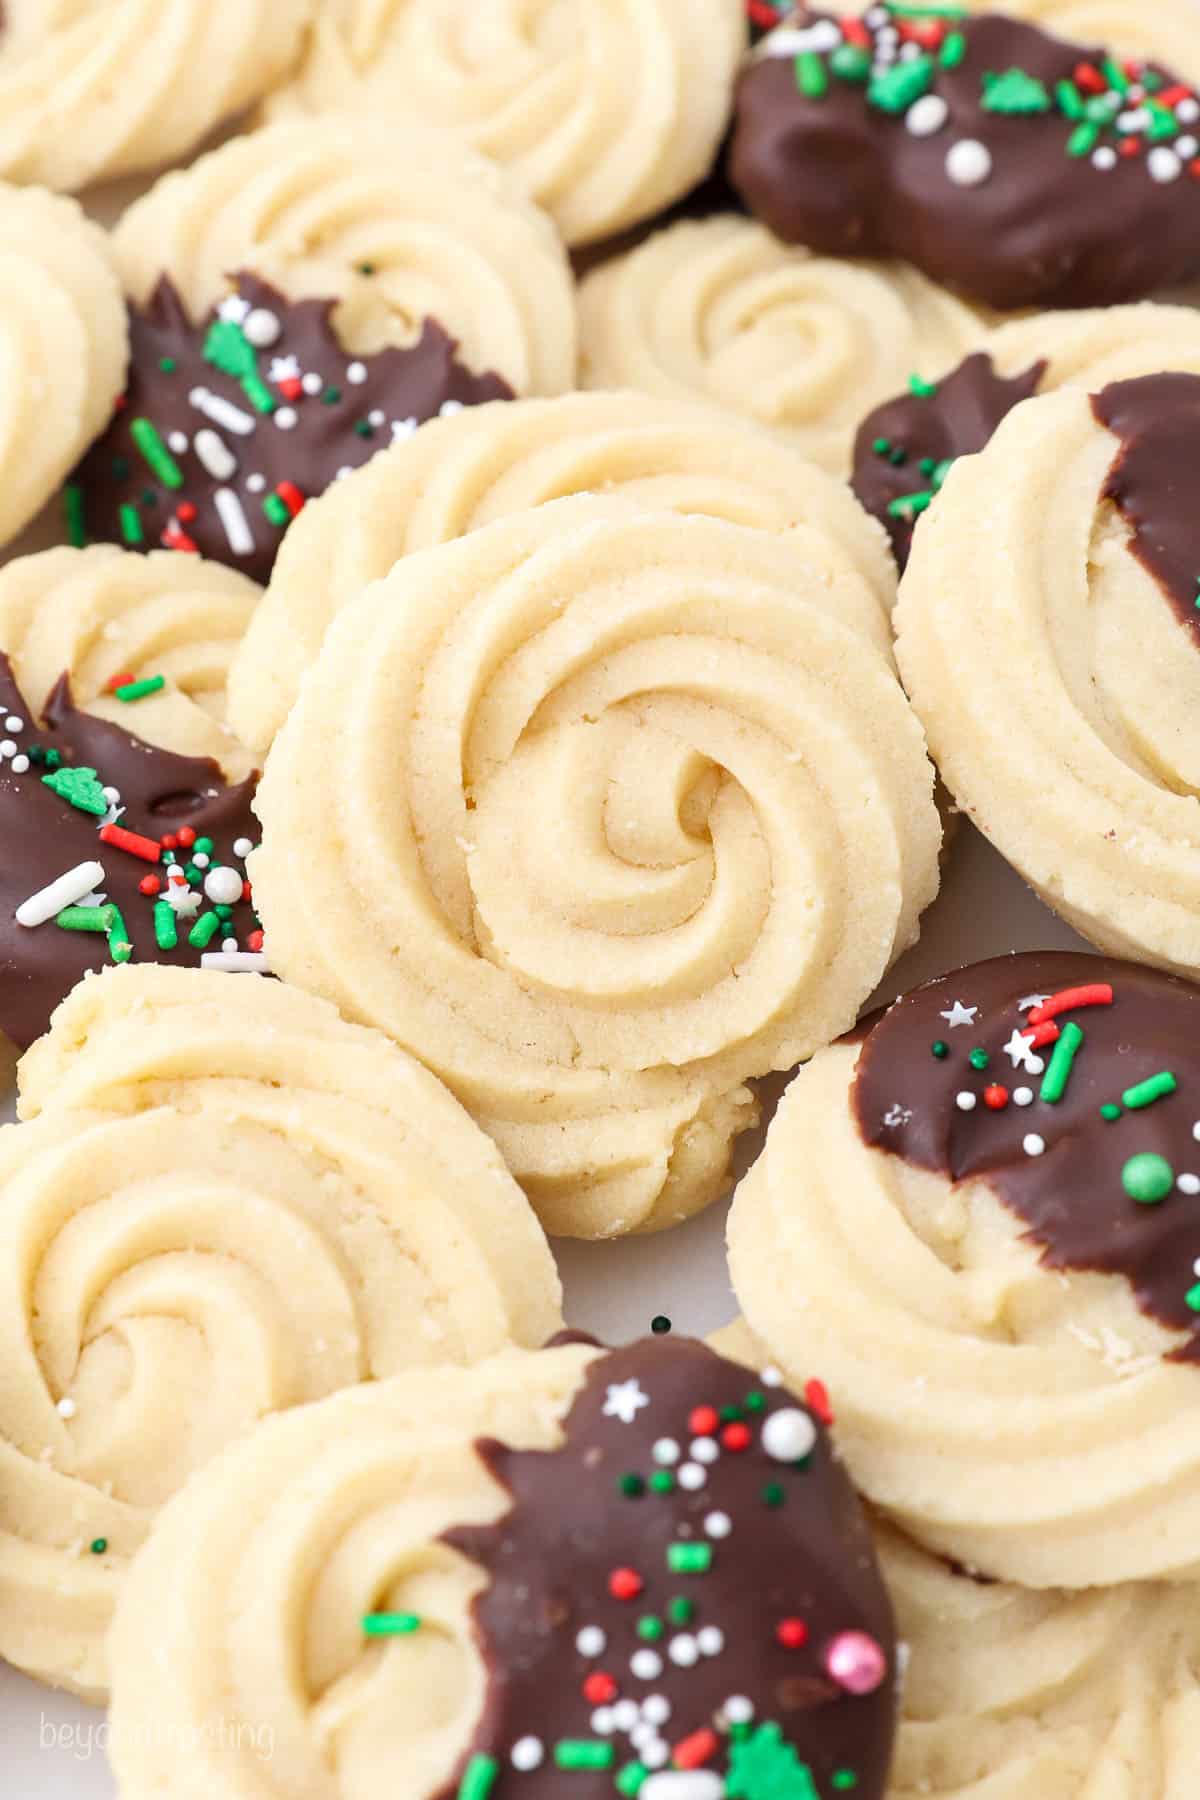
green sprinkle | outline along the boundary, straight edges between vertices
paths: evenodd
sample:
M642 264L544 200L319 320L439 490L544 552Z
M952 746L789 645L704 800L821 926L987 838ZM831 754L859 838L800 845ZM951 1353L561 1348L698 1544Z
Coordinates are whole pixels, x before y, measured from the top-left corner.
M678 1625L685 1625L691 1622L695 1615L695 1606L692 1600L684 1596L675 1596L668 1604L668 1614L672 1623Z
M1128 1196L1139 1204L1154 1205L1163 1201L1172 1190L1174 1183L1174 1171L1164 1157L1152 1152L1142 1152L1128 1159L1122 1170L1122 1185Z
M55 922L60 928L70 931L106 933L110 924L107 906L70 906L57 913Z
M111 904L104 909L109 914L108 937L108 946L110 955L114 963L119 965L127 963L132 959L133 947L129 938L128 929L119 908Z
M1061 1035L1054 1045L1039 1092L1040 1100L1050 1104L1057 1104L1064 1095L1076 1055L1084 1040L1084 1034L1078 1025L1071 1021L1063 1027Z
M202 872L194 863L190 862L185 866L184 872L186 879L190 885L194 887L201 881Z
M270 523L281 528L285 527L290 523L291 515L286 504L279 495L272 493L266 496L262 503L262 510Z
M907 462L908 454L907 449L902 446L895 446L892 450L888 458L889 462L894 466L898 467L902 466Z
M625 1765L614 1777L614 1785L621 1794L630 1797L636 1796L650 1773L645 1766L636 1760Z
M761 1491L762 1501L770 1508L777 1508L783 1504L786 1497L784 1488L779 1483L769 1483Z
M148 509L156 509L159 503L159 498L155 489L151 488L147 488L142 491L141 498L141 504Z
M166 355L159 360L159 367L162 372L167 373L173 373L178 365L175 358Z
M642 1639L649 1642L657 1641L663 1637L666 1627L661 1618L653 1615L648 1615L638 1620L636 1627L637 1635Z
M725 1423L732 1423L741 1422L743 1415L742 1408L734 1404L721 1406L719 1413L720 1420Z
M276 410L276 402L259 373L256 353L240 326L232 321L218 318L210 325L203 347L203 358L224 373L237 380L246 396L257 411L268 415Z
M950 1049L948 1043L943 1040L935 1040L931 1046L931 1053L933 1057L939 1060L944 1060L950 1055Z
M1122 1110L1120 1106L1114 1103L1105 1103L1100 1108L1100 1115L1107 1122L1114 1122L1122 1116Z
M706 1543L676 1542L667 1547L667 1566L672 1573L693 1574L705 1574L711 1569L713 1554L712 1546Z
M119 518L123 540L127 545L136 547L144 543L144 532L139 512L135 504L125 503L119 507Z
M554 1750L554 1760L557 1767L567 1771L609 1769L615 1761L616 1751L612 1742L600 1740L578 1740L564 1739L557 1743Z
M858 1782L857 1774L849 1769L842 1769L834 1772L831 1778L831 1786L836 1791L849 1791L856 1787Z
M220 930L222 922L215 912L211 911L198 918L189 933L188 942L191 947L202 950L206 949Z
M63 767L41 778L44 785L77 810L102 818L109 811L109 805L103 794L103 788L94 769L83 767Z
M124 456L114 456L110 466L112 475L115 481L124 482L131 475L132 465L129 459Z
M938 465L935 459L931 457L922 458L918 466L921 473L927 477L931 477Z
M84 491L80 484L73 482L64 487L64 509L66 528L71 547L82 548L86 543Z
M880 436L875 439L872 446L874 454L880 457L889 457L892 447L891 442L888 438ZM1198 605L1200 605L1200 595L1198 595Z
M909 390L912 395L919 398L931 398L937 394L939 385L936 381L927 381L918 374L914 373L909 376Z
M154 907L154 923L156 944L158 948L165 951L174 950L178 944L178 936L176 918L173 908L166 901L157 901Z
M1084 103L1084 119L1103 127L1114 122L1117 110L1108 96L1091 96Z
M795 57L794 70L797 89L809 99L823 99L828 91L828 77L824 63L819 55L811 51L804 51Z
M868 90L867 98L869 104L884 112L894 115L902 115L933 86L935 70L934 59L927 54L908 61L898 62L872 78Z
M1081 157L1091 153L1101 136L1101 129L1098 124L1086 121L1079 124L1068 140L1066 148L1069 155L1073 157Z
M215 848L214 840L208 836L201 836L196 839L192 848L194 854L206 854L211 856Z
M423 1622L419 1614L405 1612L379 1612L365 1615L362 1621L362 1628L365 1635L374 1638L386 1638L411 1635L420 1629Z
M363 275L368 277L373 276L376 272L377 267L373 262L365 261L358 265L358 272Z
M646 1485L642 1476L634 1472L630 1472L618 1477L618 1491L627 1498L635 1498L640 1497L645 1493Z
M1194 1312L1200 1313L1200 1284L1198 1284L1190 1289L1185 1297L1187 1306Z
M655 1315L651 1321L651 1332L656 1335L662 1335L670 1332L672 1328L672 1323L669 1317L665 1315Z
M166 685L165 678L162 674L119 686L115 691L116 698L123 703L129 703L137 701L161 691Z
M323 404L331 406L340 402L342 398L342 390L334 386L327 387L321 397Z
M976 1071L982 1071L990 1066L990 1058L986 1050L978 1046L969 1053L969 1063Z
M1170 1070L1165 1070L1123 1091L1121 1098L1125 1107L1130 1110L1140 1110L1177 1091L1178 1084L1175 1075Z
M225 923L232 919L233 909L230 905L218 904L213 909L220 920ZM219 864L215 866L223 866Z
M935 464L932 473L932 484L935 492L940 491L957 459L953 458L947 458Z
M98 1537L91 1542L89 1548L91 1553L95 1555L104 1555L108 1549L108 1540L104 1537Z
M1102 68L1111 89L1124 96L1129 90L1130 82L1124 71L1114 58L1106 54L1102 61Z
M985 111L1012 116L1029 116L1048 113L1052 110L1052 99L1044 83L1018 67L1001 73L984 73L982 106Z
M961 65L967 52L967 39L962 32L953 32L946 39L942 47L940 58L941 65L947 69L955 69Z
M183 474L156 427L147 418L136 418L130 424L130 434L136 447L155 476L168 488L178 490L184 486Z
M932 489L900 497L890 502L887 509L889 516L905 520L914 519L927 510L936 497L936 492Z
M920 20L927 19L959 20L967 18L967 8L954 0L913 0L909 4L904 0L887 0L887 9L895 18Z
M1056 85L1055 94L1060 110L1069 119L1080 120L1086 117L1083 96L1073 82L1063 79Z
M752 1413L760 1413L766 1409L766 1396L759 1391L755 1390L746 1395L744 1405L746 1411Z
M500 1772L500 1766L496 1758L476 1753L470 1760L462 1777L457 1792L457 1800L488 1800Z
M830 70L841 80L856 84L865 83L871 75L872 61L870 52L863 47L842 43L832 52L829 61Z
M361 419L355 423L353 427L355 434L365 439L373 437L375 433L375 428L368 419Z
M658 1469L651 1475L649 1485L654 1492L664 1494L673 1492L675 1488L675 1478L669 1469Z

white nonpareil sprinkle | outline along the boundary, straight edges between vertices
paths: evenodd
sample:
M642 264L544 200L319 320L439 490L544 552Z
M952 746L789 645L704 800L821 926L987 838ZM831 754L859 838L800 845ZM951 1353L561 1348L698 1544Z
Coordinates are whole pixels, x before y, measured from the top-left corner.
M510 1752L510 1759L513 1767L521 1772L530 1772L540 1767L544 1759L544 1746L541 1740L534 1736L526 1736L517 1741Z
M910 134L919 137L933 136L944 127L949 116L949 109L945 100L937 94L926 94L916 101L905 114L905 124Z
M658 1439L654 1445L652 1451L653 1458L657 1463L669 1466L678 1462L680 1455L680 1446L675 1440L668 1438Z
M956 1105L959 1110L966 1112L974 1111L977 1104L977 1098L975 1094L964 1089L956 1095Z
M252 310L245 319L242 329L248 341L257 349L266 349L275 344L282 334L282 324L277 315L269 309L260 307Z
M238 435L247 436L252 435L257 425L253 415L239 408L224 398L203 387L196 387L189 392L189 402L194 409L213 422Z
M946 173L951 183L963 187L973 187L983 184L990 177L993 167L992 154L983 143L974 139L962 139L951 146L946 157Z
M591 1713L589 1723L594 1735L602 1737L612 1735L616 1728L612 1709L607 1707L601 1707Z
M599 1626L588 1626L580 1630L575 1641L577 1651L580 1655L590 1658L598 1657L604 1652L608 1640L605 1633Z
M237 839L233 846L234 854L243 860L251 854L254 848L253 841L245 837Z
M646 1767L652 1769L659 1769L670 1760L670 1749L666 1742L659 1738L654 1738L639 1746L639 1758Z
M193 855L192 860L194 867L202 870L208 868L211 860L209 856L206 852L198 852Z
M777 1367L772 1365L763 1369L760 1373L760 1379L763 1385L774 1388L783 1385L783 1372Z
M1023 1148L1026 1154L1032 1157L1041 1156L1046 1148L1044 1139L1038 1134L1030 1133L1023 1139Z
M1184 1173L1178 1176L1176 1185L1181 1192L1187 1195L1195 1195L1200 1193L1200 1177L1193 1173Z
M248 492L256 494L262 493L267 485L265 477L260 473L250 473L246 480L246 487Z
M348 366L346 372L346 380L353 385L363 385L367 379L367 370L365 364L360 361L355 361Z
M1116 167L1118 160L1117 152L1110 146L1099 146L1092 155L1092 163L1095 168L1103 172L1108 171Z
M71 1398L65 1395L57 1404L57 1413L65 1420L69 1420L75 1417L77 1413L77 1403Z
M313 370L305 374L302 379L302 387L304 392L311 397L315 397L321 393L324 385L322 377Z
M452 398L443 402L439 409L439 416L443 418L454 416L464 411L464 403Z
M285 406L277 410L273 416L276 427L280 430L285 432L294 429L298 422L298 415L294 408Z
M708 1657L720 1654L724 1648L725 1641L723 1632L717 1626L708 1626L701 1629L696 1636L696 1642L702 1654Z
M228 937L223 939L221 949L227 953L233 953L237 951L240 946L236 937Z
M755 1709L752 1702L747 1696L736 1695L728 1698L724 1703L723 1710L726 1719L730 1724L748 1723L754 1716Z
M232 953L223 951L218 953L208 953L201 956L201 968L220 972L266 975L270 972L266 956L262 953L240 952Z
M1175 107L1175 113L1178 120L1185 124L1192 124L1200 121L1200 101L1193 97L1186 97Z
M671 1661L679 1667L693 1667L700 1660L700 1651L695 1636L686 1633L678 1635L672 1639L668 1647L668 1654Z
M7 715L4 721L4 728L9 732L16 734L21 733L25 728L25 723L24 719L17 715Z
M1024 1107L1030 1105L1034 1098L1033 1090L1027 1086L1020 1086L1013 1091L1012 1098L1014 1103L1019 1107Z
M707 1482L707 1473L701 1464L689 1461L683 1464L678 1470L677 1479L680 1487L686 1491L697 1491L703 1488Z
M169 449L176 455L184 455L189 449L190 441L186 434L180 431L173 431L168 436L166 441Z
M232 488L222 487L214 491L214 504L224 531L231 553L241 556L252 554L255 547L255 541L240 499Z
M657 1726L665 1723L670 1719L672 1712L671 1702L664 1696L655 1694L647 1697L641 1707L642 1716L650 1723Z
M720 1453L719 1446L712 1437L700 1437L693 1440L690 1446L690 1455L692 1460L704 1464L710 1464L718 1460Z
M716 1511L708 1514L704 1521L704 1529L709 1537L715 1539L722 1539L728 1537L732 1530L732 1521L727 1513L720 1511Z
M6 760L16 755L18 747L16 743L11 739L0 740L0 760Z
M1173 147L1176 154L1186 162L1195 159L1200 152L1200 139L1192 135L1185 135L1176 139Z
M1147 169L1152 179L1159 184L1172 183L1183 174L1183 164L1181 159L1171 147L1160 145L1151 150L1147 158Z
M617 1729L629 1733L637 1725L639 1718L639 1708L636 1702L631 1699L627 1698L618 1701L612 1709L614 1721Z
M762 1446L768 1455L778 1462L793 1463L810 1455L817 1441L817 1430L807 1413L798 1408L784 1408L770 1415L762 1427Z
M195 452L205 470L215 479L223 482L229 480L236 471L238 466L236 457L216 431L206 427L196 433L194 441Z
M55 881L31 896L16 909L15 919L19 925L30 928L45 924L66 907L76 904L104 882L105 874L102 864L90 860L66 872Z
M11 766L12 771L16 774L22 775L28 772L31 766L28 755L19 754L12 759Z
M211 870L206 876L203 884L205 896L215 905L234 905L242 899L243 879L236 870L224 866Z
M662 1672L663 1664L660 1656L652 1650L643 1648L635 1652L630 1662L630 1669L634 1676L642 1680L655 1680Z

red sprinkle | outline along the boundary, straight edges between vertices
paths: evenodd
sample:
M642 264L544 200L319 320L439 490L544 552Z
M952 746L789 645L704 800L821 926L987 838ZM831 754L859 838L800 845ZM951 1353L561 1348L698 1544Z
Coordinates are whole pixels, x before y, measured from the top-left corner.
M1193 98L1191 90L1183 83L1172 86L1154 96L1158 104L1171 108L1175 107L1182 101Z
M1009 1090L1001 1084L994 1084L985 1088L983 1095L985 1105L991 1110L1000 1111L1005 1109L1009 1103Z
M716 1433L719 1423L719 1414L714 1407L707 1405L694 1408L689 1416L689 1428L692 1434L698 1436L708 1436Z
M767 4L765 0L748 0L748 11L751 22L764 29L769 30L780 23L779 16L771 5Z
M752 1438L750 1428L743 1422L728 1424L721 1433L721 1441L726 1450L732 1453L741 1452L749 1448Z
M280 390L289 401L295 401L301 398L304 390L301 379L296 377L289 377L279 381Z
M161 847L156 841L113 824L101 826L98 834L101 841L147 862L158 863L161 858Z
M174 852L179 846L178 834L166 834L159 840L161 849Z
M189 850L195 843L197 835L193 827L182 826L176 834L179 846Z
M158 894L161 890L162 884L156 876L148 875L139 882L139 892L145 896L152 897Z
M1038 1049L1056 1041L1061 1034L1059 1027L1051 1021L1047 1021L1021 1033L1026 1039L1031 1048Z
M1087 92L1098 94L1107 92L1109 84L1106 76L1092 64L1082 62L1074 69L1074 80L1077 86Z
M105 691L112 694L120 687L133 683L136 678L132 672L122 672L112 677L105 685Z
M1200 178L1200 157L1198 157L1189 164L1189 171L1193 177Z
M804 1621L794 1616L781 1620L776 1628L776 1639L781 1646L788 1649L800 1649L808 1640L808 1628Z
M616 1699L619 1691L618 1684L612 1675L605 1672L597 1671L588 1675L582 1685L582 1695L590 1704L598 1706L607 1704Z
M303 509L306 503L305 497L299 488L290 480L279 482L274 491L284 502L294 519Z
M198 510L194 502L184 500L180 502L176 510L178 518L185 523L192 523L198 515Z
M846 42L855 47L869 49L872 44L870 32L859 17L848 17L839 21L843 36Z
M635 1598L642 1592L644 1585L643 1579L637 1571L627 1567L620 1567L611 1572L608 1581L609 1591L613 1598L620 1600L630 1600Z
M814 1378L807 1382L804 1389L804 1397L808 1406L825 1426L833 1426L835 1416L829 1395L824 1383Z
M676 1745L672 1753L672 1762L676 1768L686 1770L700 1767L715 1755L719 1747L719 1740L714 1730L706 1726L691 1734Z
M252 886L249 880L247 879L243 881L242 890L242 901L248 904L252 898Z
M255 930L248 935L247 942L247 946L250 951L254 953L261 953L264 941L264 934L262 930Z
M198 546L191 537L175 524L171 524L162 532L161 542L167 549L190 554L199 554Z
M1131 159L1141 154L1142 148L1142 140L1135 137L1125 137L1119 145L1120 154L1127 159Z
M1034 1008L1028 1014L1028 1021L1034 1025L1050 1020L1063 1012L1096 1005L1112 1005L1114 996L1112 986L1106 983L1095 983L1062 990L1048 999L1044 1004Z

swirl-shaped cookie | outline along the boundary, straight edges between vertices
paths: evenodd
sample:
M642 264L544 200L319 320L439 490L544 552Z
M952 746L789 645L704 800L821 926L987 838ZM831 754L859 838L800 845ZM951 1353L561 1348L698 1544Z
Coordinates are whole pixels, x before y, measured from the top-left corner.
M387 1789L409 1800L454 1793L509 1800L604 1796L637 1787L646 1800L843 1792L883 1800L896 1709L894 1629L865 1519L813 1408L689 1340L651 1339L608 1354L580 1342L535 1353L510 1350L471 1369L409 1374L270 1421L197 1478L168 1508L130 1577L113 1636L115 1762L124 1800L148 1800L168 1777L177 1800L230 1800L239 1793L286 1800L307 1788L346 1800ZM184 1740L198 1749L183 1759L170 1746Z
M280 727L332 620L343 605L407 554L463 536L492 520L577 492L618 492L663 510L702 514L773 532L802 533L806 553L816 562L826 554L831 573L858 573L879 602L879 641L888 642L894 585L884 545L842 484L734 418L718 421L706 409L635 393L596 393L474 407L431 423L308 506L284 541L268 593L243 642L230 681L231 716L242 740L265 751Z
M942 776L960 806L1055 909L1103 949L1187 971L1200 971L1200 745L1195 724L1200 696L1200 616L1195 605L1200 564L1200 516L1180 475L1200 445L1200 375L1178 374L1119 383L1094 398L1069 390L1028 401L1006 419L981 455L960 460L916 537L897 612L900 664Z
M785 1368L815 1362L837 1398L840 1446L862 1491L922 1542L986 1574L1035 1586L1077 1587L1194 1574L1200 1505L1200 1432L1191 1424L1200 1390L1200 1223L1192 1196L1200 1190L1200 1064L1196 1057L1200 988L1141 966L1080 955L1047 953L996 959L939 979L900 1000L860 1038L823 1051L798 1075L773 1124L765 1153L737 1193L729 1227L733 1280L751 1327Z
M766 425L802 454L840 477L847 472L854 432L865 411L897 392L914 372L929 377L951 368L980 341L986 318L906 265L822 258L778 243L765 229L739 216L719 215L705 221L676 223L589 274L580 289L582 375L586 387L630 387L672 398L706 401Z
M1193 307L1145 304L1033 315L999 326L956 370L936 383L917 381L905 393L884 403L865 418L856 437L852 483L860 501L888 529L899 566L906 566L916 525L935 500L955 460L983 450L1004 418L1023 400L1067 385L1096 390L1108 384L1164 370L1200 373L1200 313Z
M122 384L128 355L128 337L120 290L105 234L68 198L0 184L0 546L16 536L53 493L58 482L103 427Z
M266 581L284 533L308 500L424 420L484 400L562 392L575 382L575 297L564 250L551 224L506 174L451 135L426 127L333 116L270 127L238 139L161 181L126 213L114 237L118 262L131 298L132 368L123 405L76 477L74 526L82 536L203 553Z
M787 540L713 520L645 512L624 502L578 497L552 503L406 560L342 611L271 754L257 803L265 840L251 865L275 970L336 1000L347 1014L381 1026L439 1071L498 1142L550 1229L596 1237L674 1224L715 1197L724 1179L731 1137L755 1116L745 1077L789 1067L846 1026L915 927L935 888L939 829L922 739L885 658L858 623L874 600Z
M271 103L272 116L335 111L422 118L452 128L513 172L553 217L568 244L594 242L655 215L696 185L709 170L729 119L734 80L747 36L742 0L594 0L584 8L569 0L492 0L483 10L471 0L335 0L320 9L296 77Z
M0 40L0 174L19 183L38 182L57 189L78 189L98 180L155 169L186 155L219 123L244 109L282 78L300 47L302 29L313 11L313 0L5 0Z
M493 1147L431 1075L379 1036L346 1024L324 1002L270 982L232 983L199 971L125 968L79 986L21 1067L23 1123L0 1131L4 1376L0 1402L0 1653L38 1677L95 1696L106 1687L104 1633L124 1576L158 1509L204 1462L263 1416L414 1365L475 1360L515 1341L537 1346L558 1326L558 1283L543 1233Z

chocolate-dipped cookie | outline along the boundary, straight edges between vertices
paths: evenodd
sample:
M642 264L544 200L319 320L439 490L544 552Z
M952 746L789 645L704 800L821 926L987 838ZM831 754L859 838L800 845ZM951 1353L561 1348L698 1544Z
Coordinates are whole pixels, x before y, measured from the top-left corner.
M1052 36L1038 26L997 12L974 15L955 5L894 2L873 6L860 20L801 6L762 41L740 84L730 159L731 179L750 207L781 239L834 255L901 255L944 284L998 308L1111 304L1141 298L1200 271L1200 98L1179 72Z
M206 1472L168 1509L128 1583L112 1642L118 1775L128 1800L151 1794L163 1768L160 1734L135 1727L153 1717L200 1729L216 1704L246 1728L246 1746L180 1771L179 1800L233 1795L255 1726L286 1735L298 1760L255 1765L263 1796L291 1794L299 1769L312 1766L347 1797L395 1771L403 1792L428 1800L640 1793L642 1800L803 1800L846 1793L883 1800L896 1718L893 1620L863 1513L825 1433L826 1393L813 1381L802 1398L693 1342L655 1337L607 1354L582 1340L380 1384L270 1423ZM320 1693L308 1691L305 1722L288 1719L272 1661L299 1644L337 1674L348 1704L331 1739L319 1729ZM268 1546L286 1542L315 1572L329 1551L333 1564L288 1605L278 1604L289 1574ZM220 1696L192 1674L217 1663L230 1672ZM262 1623L238 1654L247 1606Z
M849 1040L815 1057L788 1090L761 1160L736 1196L730 1236L734 1282L755 1332L785 1366L815 1355L839 1396L839 1442L859 1486L918 1539L982 1573L1035 1586L1083 1586L1194 1573L1200 1504L1200 1427L1191 1425L1200 1391L1200 987L1166 974L1111 959L1047 952L994 959L943 977L903 997Z

